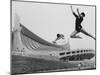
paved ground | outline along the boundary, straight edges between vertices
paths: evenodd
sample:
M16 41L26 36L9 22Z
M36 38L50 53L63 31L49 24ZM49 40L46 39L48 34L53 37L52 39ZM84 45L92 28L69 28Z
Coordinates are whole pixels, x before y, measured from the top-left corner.
M94 67L89 67L91 68L87 67L89 65L85 66L88 68L80 67L82 68L78 68L78 64L76 63L69 63L54 61L45 60L41 59L37 59L28 57L16 56L15 57L13 54L12 58L11 62L12 60L11 66L12 64L11 68L11 72L13 75L17 74L21 74L25 73L23 74L32 73L44 72L51 71L63 71L67 70L65 71L72 70L87 69L94 69Z

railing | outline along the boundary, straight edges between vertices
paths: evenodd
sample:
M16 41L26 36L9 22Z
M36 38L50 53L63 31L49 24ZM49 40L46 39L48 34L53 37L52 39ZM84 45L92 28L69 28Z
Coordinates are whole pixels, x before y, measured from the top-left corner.
M59 55L60 57L69 56L81 54L85 54L88 53L86 54L90 53L94 53L94 51L89 49L90 50L81 50L71 51L63 52L59 53Z

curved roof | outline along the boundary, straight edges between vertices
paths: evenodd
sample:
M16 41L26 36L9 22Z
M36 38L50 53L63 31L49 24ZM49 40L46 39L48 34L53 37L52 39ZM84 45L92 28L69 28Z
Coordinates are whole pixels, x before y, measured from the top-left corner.
M21 24L20 23L21 28L22 26L21 33L30 38L44 45L55 47L63 49L65 49L63 45L56 45L49 42L43 39L32 32L25 27Z

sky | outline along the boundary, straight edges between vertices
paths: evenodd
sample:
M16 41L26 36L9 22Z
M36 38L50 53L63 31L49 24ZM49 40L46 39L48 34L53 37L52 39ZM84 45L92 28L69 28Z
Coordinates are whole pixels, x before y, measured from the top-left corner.
M56 37L56 34L59 33L64 34L67 41L68 38L71 46L71 49L75 49L82 48L86 49L87 48L95 49L95 40L94 40L91 38L81 33L77 34L79 35L83 38L81 39L74 39L70 38L71 33L74 31L75 27L75 18L72 13L70 7L71 5L67 4L53 4L41 3L25 2L14 2L16 1L12 2L12 30L15 25L14 20L14 15L17 14L20 18L20 23L21 23L31 31L39 36L44 39L50 42L54 41ZM95 38L95 7L91 6L84 6L76 5L72 5L74 12L75 11L76 13L76 10L78 7L80 12L85 12L86 15L83 22L82 23L83 28L89 33L93 35Z

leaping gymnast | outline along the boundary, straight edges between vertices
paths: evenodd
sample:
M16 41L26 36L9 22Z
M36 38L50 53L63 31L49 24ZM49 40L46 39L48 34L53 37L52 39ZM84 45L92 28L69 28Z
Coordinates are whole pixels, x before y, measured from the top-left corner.
M76 19L75 22L75 31L73 31L70 37L73 38L80 38L81 40L81 37L77 35L79 32L80 32L94 39L96 38L94 37L90 34L84 30L81 24L84 19L85 15L85 13L83 12L80 13L78 7L77 9L77 13L79 14L76 14L73 10L71 5L71 10Z

